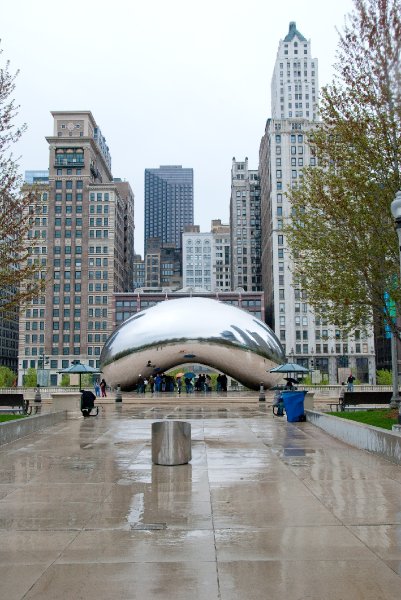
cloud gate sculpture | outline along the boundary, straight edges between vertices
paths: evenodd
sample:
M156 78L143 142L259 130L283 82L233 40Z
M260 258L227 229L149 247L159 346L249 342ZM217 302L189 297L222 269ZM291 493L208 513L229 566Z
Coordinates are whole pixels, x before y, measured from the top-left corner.
M133 390L140 374L144 377L187 363L197 363L209 366L232 377L247 387L258 390L261 382L267 387L274 385L280 376L269 373L270 369L286 360L280 343L274 333L267 325L244 310L215 300L198 297L191 297L164 301L131 317L119 326L105 343L100 359L102 372L108 384L115 386L120 385L122 390Z

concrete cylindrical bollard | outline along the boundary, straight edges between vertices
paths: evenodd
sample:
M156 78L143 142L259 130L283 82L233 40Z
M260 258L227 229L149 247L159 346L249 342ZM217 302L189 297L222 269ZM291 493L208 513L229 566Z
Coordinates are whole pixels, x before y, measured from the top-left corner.
M191 446L191 424L186 422L166 420L152 423L152 462L159 465L170 466L180 465L188 463L192 459Z
M259 397L259 401L265 401L265 395L264 384L262 383L260 383Z
M115 397L115 402L122 402L122 398L121 387L122 386L118 385L117 386Z

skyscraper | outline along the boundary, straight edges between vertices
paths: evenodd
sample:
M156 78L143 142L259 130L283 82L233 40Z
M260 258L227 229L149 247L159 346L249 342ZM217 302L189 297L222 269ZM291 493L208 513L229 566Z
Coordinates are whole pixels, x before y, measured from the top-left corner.
M160 238L149 238L147 244L147 251L145 257L145 287L150 288L170 288L174 290L181 288L182 284L182 255L181 250L176 248L174 243L161 243Z
M311 57L311 43L297 30L295 22L290 22L289 31L284 40L280 40L271 85L272 119L305 118L309 120L316 120L317 116L318 94L319 90L318 79L318 60Z
M248 165L248 157L243 161L236 161L234 156L232 163L231 182L230 215L231 237L231 281L232 289L242 288L246 291L261 291L261 272L260 267L261 245L261 226L259 174L257 170L249 170Z
M230 278L230 229L229 225L222 224L220 218L211 221L211 231L206 233L200 232L199 226L187 227L183 235L183 288L201 289L214 292L219 291L231 291Z
M296 24L292 22L286 37L280 41L271 84L272 104L272 117L267 120L265 132L260 144L259 161L262 231L262 279L266 303L266 321L274 329L282 344L290 361L298 363L317 372L316 376L332 383L341 382L346 370L352 369L357 378L364 382L373 382L375 378L375 363L373 335L363 336L360 331L355 331L353 336L344 336L342 331L324 318L315 316L309 304L305 290L292 278L292 265L282 224L291 216L291 206L286 192L302 184L302 169L307 166L316 166L317 162L313 146L309 142L309 135L318 125L317 103L318 99L318 60L311 57L311 45L297 29Z
M185 226L193 224L194 212L193 169L176 166L161 166L157 168L145 170L145 255L147 251L148 239L153 238L160 238L162 244L174 244L175 248L182 249L181 237Z
M44 296L35 299L21 313L19 333L19 380L22 384L22 374L30 367L43 370L41 383L55 385L58 380L57 371L68 366L73 359L78 359L94 367L98 367L102 345L112 331L113 292L131 291L133 279L132 263L133 259L134 197L128 182L113 179L111 172L111 157L104 137L89 110L68 112L54 112L54 135L47 138L50 154L48 183L25 184L28 189L35 184L36 200L29 208L32 227L30 232L32 260L40 263L48 282Z

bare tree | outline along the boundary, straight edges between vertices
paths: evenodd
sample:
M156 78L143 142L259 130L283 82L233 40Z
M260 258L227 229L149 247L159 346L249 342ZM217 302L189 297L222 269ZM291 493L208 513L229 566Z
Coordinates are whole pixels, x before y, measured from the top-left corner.
M29 259L30 253L30 245L28 241L28 232L30 228L29 213L29 206L39 201L32 192L21 193L22 180L18 170L18 160L13 156L12 147L19 140L26 129L26 125L19 126L15 124L19 108L12 97L15 89L15 81L19 71L14 74L10 72L10 64L7 60L3 66L0 62L0 314L39 295L43 289L44 281L39 266ZM3 51L0 47L0 61Z

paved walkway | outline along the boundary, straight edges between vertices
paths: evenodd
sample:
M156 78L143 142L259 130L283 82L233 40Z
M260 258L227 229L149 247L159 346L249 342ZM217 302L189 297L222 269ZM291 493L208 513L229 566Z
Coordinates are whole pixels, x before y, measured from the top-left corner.
M257 405L246 407L205 408L105 406L98 418L70 420L0 449L0 597L5 600L29 599L46 600L123 600L134 599L193 600L374 600L401 599L401 467L348 447L307 423L293 424L272 416L269 407ZM150 422L167 416L192 422L193 459L190 465L175 467L151 466Z

